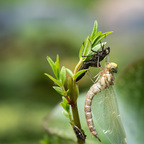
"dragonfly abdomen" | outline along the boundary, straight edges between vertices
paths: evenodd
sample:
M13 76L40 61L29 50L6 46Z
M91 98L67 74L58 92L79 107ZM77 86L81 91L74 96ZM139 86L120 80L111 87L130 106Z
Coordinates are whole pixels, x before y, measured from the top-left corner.
M100 140L98 141L102 141L98 138L98 135L96 129L95 129L92 117L91 108L92 98L93 100L94 95L98 93L99 91L100 93L101 88L100 90L100 85L101 84L97 83L93 85L88 92L86 97L84 111L85 109L85 115L87 123L90 133L94 136Z

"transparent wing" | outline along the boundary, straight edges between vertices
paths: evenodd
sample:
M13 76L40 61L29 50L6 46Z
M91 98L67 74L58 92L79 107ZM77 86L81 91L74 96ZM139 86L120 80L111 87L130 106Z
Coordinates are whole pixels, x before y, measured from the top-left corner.
M124 129L121 121L116 98L116 95L113 88L111 87L107 89L105 89L96 95L95 96L92 102L92 111L94 123L96 129L98 133L99 138L101 139L102 143L107 144L126 144L126 138Z

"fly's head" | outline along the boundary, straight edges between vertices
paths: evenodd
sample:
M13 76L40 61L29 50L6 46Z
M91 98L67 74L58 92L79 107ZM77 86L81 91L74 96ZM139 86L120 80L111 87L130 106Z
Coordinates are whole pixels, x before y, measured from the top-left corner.
M116 63L110 62L112 63L109 63L106 65L106 69L110 71L112 73L117 73L118 65Z

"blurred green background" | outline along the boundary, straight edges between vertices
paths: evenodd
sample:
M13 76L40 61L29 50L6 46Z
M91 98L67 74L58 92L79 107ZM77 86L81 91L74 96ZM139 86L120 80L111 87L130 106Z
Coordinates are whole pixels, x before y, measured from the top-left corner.
M85 38L91 33L95 19L99 24L99 28L102 32L113 31L115 32L106 37L107 45L111 47L110 61L118 62L119 68L117 79L123 74L128 72L124 69L139 60L144 58L144 48L143 44L144 32L144 0L111 0L107 1L101 0L68 0L70 1L62 0L1 0L0 3L0 144L39 144L45 133L41 126L42 119L48 114L61 99L61 98L52 88L53 82L43 75L46 72L52 75L52 71L46 59L46 56L50 56L54 61L58 53L60 57L60 64L65 66L70 69L73 70L78 61L78 52ZM79 82L80 88L80 92L86 92L92 84L87 75ZM142 111L142 118L144 115L143 106L136 110L138 111ZM122 81L118 84L122 86ZM137 96L138 101L142 101ZM95 70L93 67L92 72Z

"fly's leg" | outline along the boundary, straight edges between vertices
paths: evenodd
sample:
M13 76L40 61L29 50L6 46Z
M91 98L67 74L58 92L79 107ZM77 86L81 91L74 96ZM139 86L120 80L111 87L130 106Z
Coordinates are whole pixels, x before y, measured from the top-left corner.
M93 77L96 78L95 82L93 83L97 83L101 75L101 72L100 72L95 76Z
M102 72L103 70L104 72L104 68L103 67L99 67L102 71L100 71L97 75L94 76L94 78L96 78L95 82L93 83L97 83L102 73Z
M99 69L99 51L98 54L97 66Z

